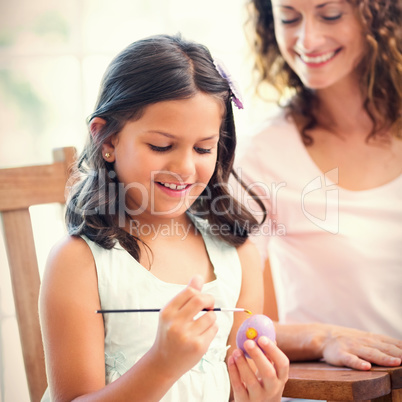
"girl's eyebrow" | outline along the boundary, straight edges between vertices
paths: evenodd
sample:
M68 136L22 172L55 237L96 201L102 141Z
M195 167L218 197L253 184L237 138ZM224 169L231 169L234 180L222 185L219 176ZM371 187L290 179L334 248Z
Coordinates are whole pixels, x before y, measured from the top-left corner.
M177 137L174 135L163 131L155 130L149 130L151 131L147 131L147 133L152 134L158 134L164 136L168 138L174 139ZM216 138L219 137L219 132L218 134L214 134L212 135L199 140L201 142L211 140Z
M151 130L147 131L147 133L152 134L157 134L170 138L177 138L174 135L169 133L157 130Z
M278 5L277 7L283 8L291 10L294 10L294 7L286 5Z
M211 140L217 138L219 138L219 134L215 134L213 135L212 135L208 137L204 138L200 140L199 141L201 142Z

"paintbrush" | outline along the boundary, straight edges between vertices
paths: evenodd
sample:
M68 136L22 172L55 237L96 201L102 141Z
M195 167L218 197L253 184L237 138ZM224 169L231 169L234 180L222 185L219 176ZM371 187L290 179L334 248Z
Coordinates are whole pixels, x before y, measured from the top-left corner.
M131 313L152 312L158 312L162 309L108 309L104 310L96 310L95 313L99 313L103 314L108 313ZM211 309L204 309L201 311L211 311L230 312L244 312L248 314L252 314L251 311L243 308L215 308Z

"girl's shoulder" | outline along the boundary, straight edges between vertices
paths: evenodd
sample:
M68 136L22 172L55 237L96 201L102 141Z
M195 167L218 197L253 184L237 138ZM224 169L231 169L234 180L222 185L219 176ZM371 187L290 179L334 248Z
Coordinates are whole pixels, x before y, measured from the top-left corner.
M258 250L255 244L248 238L245 243L237 248L241 266L242 276L241 293L239 297L239 306L247 306L247 308L253 312L258 312L262 311L263 289L263 278L262 274L263 272L261 258Z
M249 237L242 245L237 247L237 252L239 257L243 272L251 270L262 269L261 264L261 260L257 246L252 242Z
M44 274L43 283L46 284L48 280L52 281L65 278L70 278L81 275L86 271L92 271L95 265L93 256L91 251L85 240L78 236L72 236L68 235L57 242L52 248L49 254L46 265Z
M75 236L66 236L53 246L47 261L41 284L39 303L41 316L48 314L65 314L65 311L72 311L78 306L92 306L97 305L99 297L97 291L97 278L95 264L91 251L86 243L82 238ZM96 310L93 307L91 311Z
M58 258L70 260L78 259L83 262L90 259L92 255L91 251L86 242L83 238L79 236L75 236L67 235L58 241L52 248L49 255L50 259L54 258L56 259Z

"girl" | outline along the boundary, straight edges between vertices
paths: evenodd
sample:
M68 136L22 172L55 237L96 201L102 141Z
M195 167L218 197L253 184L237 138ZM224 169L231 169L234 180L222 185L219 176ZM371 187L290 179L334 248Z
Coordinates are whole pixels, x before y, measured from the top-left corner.
M279 400L288 375L288 359L274 344L264 337L260 342L261 350L250 340L245 347L253 360L250 364L235 346L236 331L247 315L210 311L215 307L245 307L255 313L262 311L262 280L258 254L247 239L249 226L257 223L231 196L227 184L232 168L236 142L231 99L241 106L235 89L220 65L216 67L206 47L176 37L156 36L131 44L113 60L104 76L95 111L89 119L90 139L78 161L80 177L72 189L66 215L69 236L56 245L50 254L40 293L40 309L49 387L43 400L66 401L228 401L230 389L226 357L233 386L233 399L241 401L260 401ZM161 308L160 314L143 312L126 314L110 313L96 314L95 310Z
M296 332L294 326L277 326L278 345L292 358L325 357L328 362L368 370L372 363L383 365L400 365L402 356L402 284L401 280L402 258L400 247L402 239L402 43L402 3L398 0L271 0L252 0L256 58L262 81L273 85L278 89L284 109L267 121L260 133L255 136L240 165L251 181L261 183L260 196L274 185L283 184L268 207L270 211L269 221L287 229L277 236L260 236L262 253L266 259L266 314L273 316L269 309L274 304L269 299L272 294L271 264L281 323L299 323ZM318 355L309 347L299 350L307 342L323 349Z

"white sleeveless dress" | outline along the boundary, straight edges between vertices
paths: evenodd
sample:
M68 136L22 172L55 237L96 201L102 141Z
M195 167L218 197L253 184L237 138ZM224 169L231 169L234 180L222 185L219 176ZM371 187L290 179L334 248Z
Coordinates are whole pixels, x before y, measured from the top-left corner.
M102 309L134 309L161 308L183 289L186 285L167 283L160 280L138 262L126 251L119 246L111 250L104 249L83 236L92 251L96 265L98 280L98 287ZM219 312L217 318L219 329L207 352L199 362L179 379L161 400L165 402L190 402L194 401L217 402L229 401L230 385L225 359L227 348L227 340L233 324L233 313ZM105 337L105 368L106 384L116 380L134 365L152 346L156 337L159 313L104 313ZM236 307L241 287L241 267L237 250L208 233L206 221L192 217L197 228L202 234L209 257L214 269L216 280L203 285L203 292L214 295L216 307ZM42 401L49 400L47 391Z

